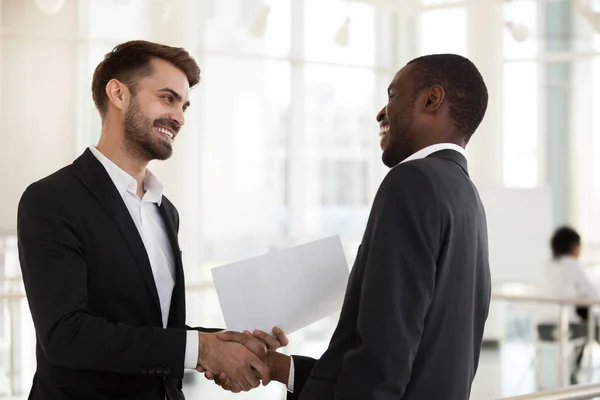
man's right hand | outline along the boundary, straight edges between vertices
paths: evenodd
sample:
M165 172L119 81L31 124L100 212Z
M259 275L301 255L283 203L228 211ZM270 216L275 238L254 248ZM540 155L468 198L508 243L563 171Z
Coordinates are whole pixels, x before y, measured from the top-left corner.
M245 346L267 364L270 374L269 378L266 382L263 378L263 385L267 385L272 379L287 385L290 369L290 356L279 353L275 350L279 347L271 348L272 344L268 340L266 341L261 337L268 334L258 331L253 335L247 331L243 333L235 332L221 332L217 334L219 339L229 342L236 342ZM230 378L224 373L217 375L207 371L205 375L209 380L214 380L216 384L227 390L233 391L235 386ZM278 343L283 342L287 346L287 339L283 333L279 329ZM265 352L265 343L269 348Z
M199 332L199 346L198 369L202 371L209 371L216 375L223 373L231 381L231 391L237 393L241 391L248 391L259 386L261 381L269 383L271 374L268 366L242 344L232 341L224 341L218 338L216 333L209 333ZM268 351L264 347L264 355ZM261 349L255 349L256 352Z

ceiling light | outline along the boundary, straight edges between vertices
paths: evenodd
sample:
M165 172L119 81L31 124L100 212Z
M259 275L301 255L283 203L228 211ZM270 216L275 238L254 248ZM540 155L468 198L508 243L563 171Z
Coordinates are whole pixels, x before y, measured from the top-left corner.
M256 37L260 37L264 36L267 28L268 16L270 12L270 6L264 5L255 15L250 25L249 31L252 36Z
M65 4L65 0L35 0L36 6L43 12L50 15L54 15L59 13Z
M517 42L524 42L530 37L531 33L531 29L527 26L523 24L512 22L507 22L505 26L509 29L512 36Z
M346 18L344 22L340 27L334 34L334 42L341 47L345 47L349 45L350 39L350 18Z
M588 21L592 27L596 32L600 33L600 12L593 10L588 0L580 0L576 3L579 11L584 18L588 20Z

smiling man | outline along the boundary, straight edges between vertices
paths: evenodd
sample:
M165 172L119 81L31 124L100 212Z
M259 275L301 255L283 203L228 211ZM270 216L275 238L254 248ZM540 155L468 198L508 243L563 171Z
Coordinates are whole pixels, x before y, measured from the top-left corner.
M461 56L446 54L426 56L414 60L396 74L388 90L389 102L377 115L384 164L391 168L378 190L349 281L338 324L328 348L319 360L270 352L266 357L273 379L288 385L288 399L315 400L420 400L425 399L468 400L478 362L491 291L486 220L485 213L477 191L469 177L464 148L484 117L488 100L487 89L482 77L472 62ZM226 332L224 339L243 342L244 335ZM215 381L227 389L230 382L222 374Z
M92 86L93 99L102 119L102 131L98 145L88 149L72 164L29 186L21 198L18 211L18 246L23 278L37 336L37 368L29 400L103 399L142 400L183 399L182 382L184 368L224 373L232 377L233 391L248 390L268 381L268 368L242 344L221 342L212 329L190 328L185 325L185 286L182 262L177 236L180 221L176 207L163 195L160 181L146 168L150 160L168 160L184 123L190 89L200 81L200 68L185 50L144 41L131 41L115 47L95 69Z

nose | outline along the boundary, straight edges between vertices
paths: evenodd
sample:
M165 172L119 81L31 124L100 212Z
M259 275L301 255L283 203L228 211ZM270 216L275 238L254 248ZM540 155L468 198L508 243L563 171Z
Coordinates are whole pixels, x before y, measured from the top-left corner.
M386 116L386 107L384 106L378 113L376 117L377 122L381 123L381 122Z
M173 120L174 121L181 127L185 124L185 118L183 110L178 110L180 111L174 111L169 115L169 119Z

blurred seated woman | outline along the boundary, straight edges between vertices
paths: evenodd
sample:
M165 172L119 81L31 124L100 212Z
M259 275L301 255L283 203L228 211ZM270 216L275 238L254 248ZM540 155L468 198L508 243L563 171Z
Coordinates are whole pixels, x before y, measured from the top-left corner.
M579 260L581 249L581 238L575 230L569 227L560 227L554 233L551 240L552 258L546 268L546 294L553 297L568 298L599 298L598 290L584 269ZM587 335L588 307L575 306L569 312L571 336L580 337ZM576 375L580 368L584 349L582 345L578 352L571 378L572 383L577 383ZM539 326L540 336L545 336L542 332L542 326Z

